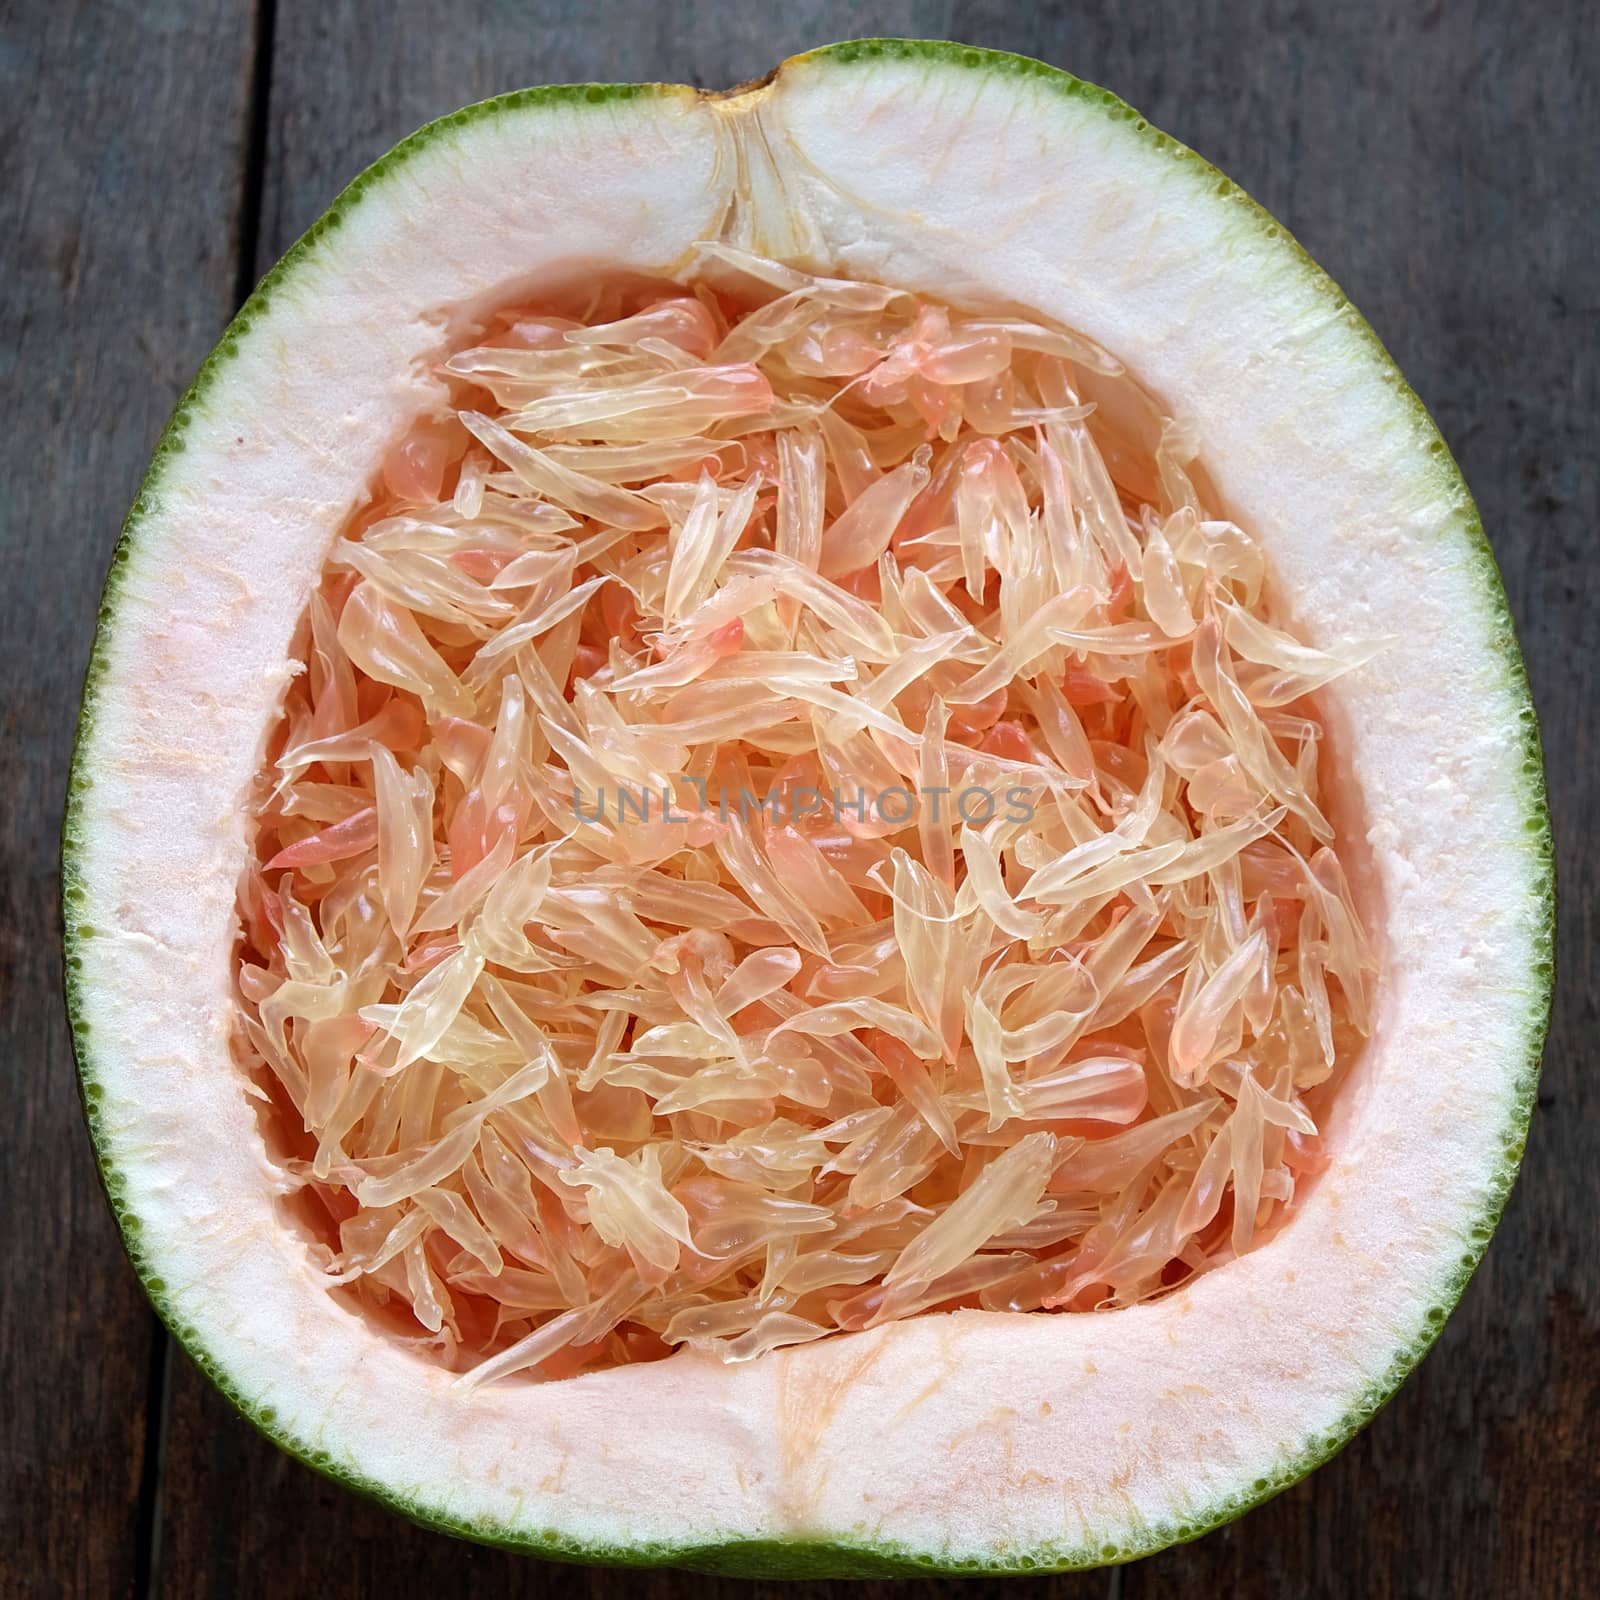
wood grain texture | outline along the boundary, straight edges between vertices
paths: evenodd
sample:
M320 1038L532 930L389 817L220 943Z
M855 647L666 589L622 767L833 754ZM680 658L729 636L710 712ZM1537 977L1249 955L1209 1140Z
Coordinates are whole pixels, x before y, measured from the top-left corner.
M163 414L224 320L233 275L264 271L353 174L426 118L523 83L651 77L722 87L763 73L785 54L852 33L940 35L1036 55L1110 87L1231 174L1290 227L1372 321L1456 450L1500 558L1543 722L1564 892L1557 1015L1525 1171L1489 1257L1428 1361L1391 1406L1332 1464L1227 1530L1115 1573L1005 1583L1013 1596L1342 1595L1586 1595L1600 1586L1592 1418L1600 1412L1600 1144L1596 696L1600 689L1600 491L1594 449L1600 374L1597 22L1580 0L1542 6L1536 20L1480 0L1425 7L1232 3L1026 5L1017 0L911 0L771 7L664 0L353 3L278 0L259 80L267 111L259 213L246 171L253 21L238 8L195 0L153 12L48 9L40 0L0 54L5 272L0 294L7 390L3 702L0 795L0 994L20 1110L0 1171L8 1214L44 1246L6 1276L0 1367L9 1401L3 1581L18 1593L115 1594L149 1574L151 1592L172 1595L563 1594L667 1599L777 1587L540 1566L417 1530L291 1463L237 1418L180 1354L171 1363L160 1474L143 1473L152 1327L93 1186L54 989L52 841L79 674L109 542ZM957 1584L896 1584L907 1600Z
M145 1402L158 1381L166 1341L125 1260L96 1177L83 1127L63 1011L57 915L59 824L78 701L101 585L121 520L166 417L230 311L237 271L244 90L252 48L245 8L224 0L184 0L152 12L74 3L7 8L0 29L0 365L0 935L0 1053L6 1112L0 1120L0 1216L6 1220L8 1269L0 1283L0 1423L4 1503L0 1515L0 1594L122 1596L145 1587L158 1417Z

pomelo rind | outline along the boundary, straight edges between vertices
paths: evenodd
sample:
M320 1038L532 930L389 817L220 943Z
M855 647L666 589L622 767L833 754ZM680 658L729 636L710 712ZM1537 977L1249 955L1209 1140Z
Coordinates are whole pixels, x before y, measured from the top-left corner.
M62 902L67 999L83 1099L103 1183L131 1259L160 1317L197 1364L248 1420L288 1453L347 1486L442 1532L557 1559L632 1566L675 1565L701 1571L775 1577L1048 1572L1130 1560L1219 1527L1297 1481L1343 1446L1393 1394L1433 1342L1482 1256L1514 1183L1532 1111L1553 983L1554 868L1537 723L1500 576L1478 515L1446 445L1376 336L1328 277L1270 215L1201 158L1155 128L1111 93L1028 58L939 42L864 39L811 52L794 62L846 67L890 60L1010 75L1088 103L1185 166L1196 184L1235 206L1309 280L1342 323L1370 346L1369 380L1382 376L1431 437L1427 448L1457 505L1450 533L1467 547L1494 630L1487 644L1505 678L1504 700L1517 709L1521 814L1531 902L1538 906L1527 1020L1500 1138L1500 1162L1485 1180L1485 1199L1456 1267L1437 1284L1420 1326L1336 1424L1309 1441L1278 1470L1181 1523L1142 1523L1131 1537L1092 1546L1017 1549L980 1560L950 1559L891 1544L801 1538L697 1542L690 1529L682 1542L611 1545L442 1515L424 1503L402 1497L302 1436L240 1390L183 1317L141 1239L142 1219L130 1208L99 1109L102 1092L82 991L83 952L96 933L83 917L87 898L79 867L84 809L94 781L84 757L107 664L110 625L142 524L159 499L167 470L184 450L193 414L254 323L304 262L323 249L357 205L434 141L479 120L541 108L576 110L653 97L701 98L694 90L664 85L588 85L529 89L491 99L425 125L354 180L250 296L180 402L160 441L113 555L89 667L63 826Z

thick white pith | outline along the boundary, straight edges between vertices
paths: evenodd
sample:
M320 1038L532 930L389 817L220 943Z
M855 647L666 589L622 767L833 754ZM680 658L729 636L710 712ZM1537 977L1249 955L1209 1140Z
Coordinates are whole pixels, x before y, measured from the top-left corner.
M444 132L378 179L335 232L306 251L195 407L184 442L153 487L122 582L82 756L73 868L83 891L78 996L104 1151L167 1305L242 1397L306 1450L444 1520L613 1548L801 1536L981 1562L1131 1548L1277 1478L1383 1383L1394 1357L1426 1337L1497 1181L1537 1007L1540 919L1518 705L1459 481L1372 344L1295 252L1197 162L1043 80L913 61L852 65L796 62L762 96L708 106L684 91L602 106L511 108ZM1100 1316L929 1318L728 1369L694 1356L550 1385L453 1392L448 1375L386 1342L329 1298L280 1220L254 1117L226 1052L233 891L249 842L240 808L289 668L289 641L329 545L382 449L430 399L425 370L458 308L597 262L670 273L696 238L722 229L758 247L940 294L1030 305L1097 338L1201 431L1201 457L1237 515L1276 535L1271 556L1309 641L1391 636L1396 646L1333 690L1385 909L1384 1000L1361 1099L1349 1112L1334 1165L1295 1224L1263 1248L1158 1304Z

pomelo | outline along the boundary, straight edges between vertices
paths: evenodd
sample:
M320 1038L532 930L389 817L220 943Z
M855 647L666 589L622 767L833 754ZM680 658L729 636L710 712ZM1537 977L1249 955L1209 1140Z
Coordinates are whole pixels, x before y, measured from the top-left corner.
M531 90L431 124L360 178L252 297L173 418L117 550L90 673L64 840L69 997L91 1131L128 1248L162 1316L220 1387L284 1448L431 1525L556 1556L769 1573L1042 1570L1126 1559L1218 1524L1307 1471L1371 1416L1433 1339L1486 1244L1520 1158L1550 991L1551 867L1536 730L1500 584L1469 497L1430 421L1359 317L1278 227L1226 180L1105 93L1031 61L946 45L877 41L820 50L725 98L664 86Z

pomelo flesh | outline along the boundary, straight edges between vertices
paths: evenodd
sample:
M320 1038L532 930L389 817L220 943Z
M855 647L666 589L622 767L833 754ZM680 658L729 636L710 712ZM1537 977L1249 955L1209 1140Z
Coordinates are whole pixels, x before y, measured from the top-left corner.
M1015 1571L1123 1558L1222 1521L1335 1449L1426 1348L1486 1241L1519 1155L1548 996L1549 864L1536 740L1503 600L1469 500L1434 431L1362 323L1276 227L1217 175L1098 91L1030 63L947 47L878 43L800 57L762 88L716 102L679 90L530 92L434 125L372 171L262 287L176 417L119 549L88 692L67 832L66 899L72 1003L91 1125L130 1249L163 1313L227 1391L290 1449L425 1519L472 1535L588 1559L671 1560L810 1572L895 1565ZM335 540L379 473L401 495L428 488L442 446L411 431L443 398L431 365L491 310L596 269L678 279L705 238L815 271L895 284L942 304L1023 307L1104 345L1192 431L1196 456L1237 525L1257 530L1301 641L1332 653L1361 638L1395 641L1318 697L1339 767L1324 784L1334 830L1360 843L1380 972L1367 1045L1324 1132L1330 1164L1292 1220L1257 1248L1147 1304L1065 1317L972 1309L905 1320L730 1366L696 1353L539 1384L509 1380L463 1393L450 1372L337 1303L285 1213L283 1178L229 1057L236 885L253 847L246 798L294 674L296 631Z
M296 651L303 660L255 807L256 849L242 888L241 1053L274 1104L274 1141L329 1280L448 1365L470 1386L522 1372L551 1377L694 1349L728 1362L933 1309L1090 1310L1148 1302L1272 1235L1326 1165L1317 1127L1366 1031L1376 965L1316 792L1328 754L1313 695L1374 650L1314 651L1274 626L1266 561L1255 539L1208 509L1185 435L1107 354L1076 333L993 314L975 317L881 286L817 277L722 245L703 249L697 285L586 286L574 311L508 307L442 365L453 394L385 456L376 491L335 544Z

